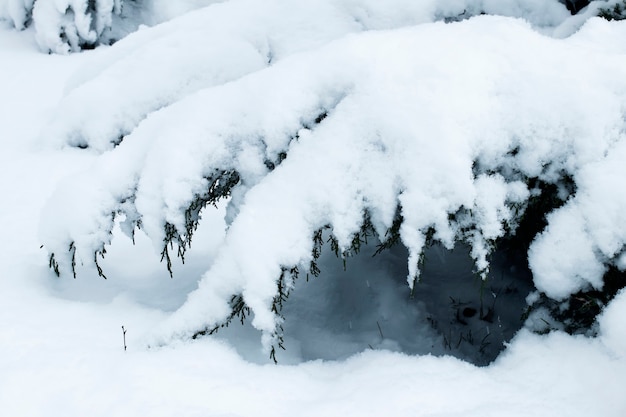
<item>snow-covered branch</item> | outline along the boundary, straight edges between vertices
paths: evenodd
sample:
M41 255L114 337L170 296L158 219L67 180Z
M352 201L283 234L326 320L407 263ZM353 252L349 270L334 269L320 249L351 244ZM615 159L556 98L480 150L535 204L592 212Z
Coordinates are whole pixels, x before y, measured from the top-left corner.
M15 28L21 30L31 25L35 27L37 43L44 52L65 54L112 43L135 31L142 24L152 25L169 19L194 9L208 5L220 0L179 0L175 2L164 0L0 0L0 19L9 21Z
M611 40L626 35L626 26L591 20L581 32L567 40L554 40L535 33L528 24L514 19L481 16L462 23L424 25L396 30L363 32L330 42L331 37L355 31L339 25L334 34L314 32L320 37L307 44L304 35L280 40L293 27L271 32L262 24L254 30L244 27L205 55L180 51L180 62L211 68L205 80L195 81L192 73L184 73L182 80L193 80L188 90L174 95L176 80L158 76L162 87L137 89L138 95L121 93L123 85L132 85L132 70L154 62L136 60L137 51L162 63L156 51L167 41L166 29L154 28L119 45L110 52L116 59L91 79L78 83L61 108L96 102L112 90L120 91L102 113L87 104L82 112L64 112L53 124L54 140L105 151L90 170L60 186L44 211L41 237L59 274L72 274L76 262L93 262L109 242L115 216L124 215L123 229L131 234L139 226L152 240L166 262L171 262L171 248L184 255L204 206L228 196L228 222L230 224L223 246L195 292L165 326L163 335L189 336L209 330L233 317L233 295L254 313L253 325L263 331L268 350L277 341L280 319L275 303L290 286L284 271L309 270L315 259L316 237L321 228L330 227L338 253L349 253L366 222L382 243L392 230L408 250L408 279L410 287L418 277L421 254L427 242L438 241L451 248L458 240L470 243L478 272L485 274L493 242L514 231L529 201L541 190L532 184L553 184L563 190L548 226L529 251L537 288L554 298L561 298L586 286L601 287L605 265L624 266L626 200L609 186L624 181L624 100L626 99L626 66L621 52L610 48ZM599 51L587 46L588 36L606 38L607 50ZM200 30L191 16L178 21L180 30ZM122 121L116 107L138 110ZM210 18L212 10L193 13L199 20ZM240 53L229 56L224 51L248 51L243 65ZM120 81L110 74L131 73ZM80 95L91 94L92 101L79 101Z

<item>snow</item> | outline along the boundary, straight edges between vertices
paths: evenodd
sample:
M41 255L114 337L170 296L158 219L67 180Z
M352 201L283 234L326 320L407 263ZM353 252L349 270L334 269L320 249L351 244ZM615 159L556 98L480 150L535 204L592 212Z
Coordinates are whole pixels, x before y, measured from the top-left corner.
M163 0L14 0L0 0L0 20L6 20L19 30L31 25L35 28L37 42L42 51L63 54L80 51L84 47L91 47L95 45L112 43L134 31L141 25L154 25L199 8L205 7L220 0L179 0L175 2Z
M128 124L129 136L111 150L108 134L92 142L102 153L55 147L60 139L49 134L50 120L64 124L91 121L96 109L60 117L74 93L90 85L97 102L119 78L93 68L70 80L70 74L114 57L132 69L128 45L141 39L156 53L160 27L146 29L110 48L71 57L39 54L33 31L0 30L0 137L3 142L0 219L5 235L0 253L0 405L7 415L209 415L224 416L293 415L452 416L515 415L622 416L626 411L623 389L626 372L626 335L621 319L626 309L626 293L620 292L599 318L599 337L572 336L559 332L541 336L521 329L495 363L481 368L448 356L430 356L422 350L441 341L428 327L418 327L420 339L397 334L431 308L445 304L428 299L437 294L438 263L426 262L421 273L424 304L397 306L408 270L418 262L404 263L407 255L395 253L333 281L322 275L308 283L301 276L285 310L285 346L278 365L269 364L256 330L233 323L221 338L182 339L170 338L229 313L224 299L239 288L255 313L251 323L268 334L276 320L267 310L281 266L309 261L313 231L329 223L341 246L348 245L361 220L357 215L366 206L381 238L393 221L399 190L405 221L401 239L415 257L424 242L421 227L433 225L443 246L452 247L457 232L446 216L464 206L474 210L476 250L514 220L510 204L526 200L533 191L507 171L488 173L489 167L556 179L562 169L574 176L577 193L549 217L549 226L530 250L536 288L558 299L586 285L601 286L597 273L610 259L623 268L625 198L617 191L625 176L623 163L624 24L591 20L576 36L560 41L538 35L528 24L510 19L487 17L451 25L438 24L349 36L328 45L291 51L268 69L250 68L250 73L210 81L156 107L148 106ZM198 172L227 164L237 169L245 182L226 209L206 210L185 265L174 264L174 280L158 265L163 219L181 226L180 210L207 183L196 180ZM56 278L48 268L46 249L66 250L72 240L76 242L79 276ZM133 247L109 217L118 207L129 217L141 212L144 226ZM112 240L106 259L100 261L109 279L100 279L91 264L93 252ZM325 253L321 267L337 279L342 262ZM265 158L275 161L282 150L289 156L272 172L264 165ZM427 256L443 260L460 255L438 247ZM156 337L171 341L162 347L145 347ZM474 157L485 171L472 178ZM128 351L123 350L121 326L126 327ZM340 325L353 327L357 337L348 337ZM204 10L170 23L190 21ZM371 296L375 309L358 301ZM314 123L322 111L328 114L320 124ZM490 272L503 268L493 259ZM339 300L324 298L333 293L343 294ZM514 160L506 151L519 147ZM356 312L354 322L340 322ZM233 70L243 63L234 56Z
M199 90L175 98L172 105L162 102L141 123L143 112L122 123L129 132L115 149L104 152L90 169L61 183L44 210L40 238L62 274L73 272L73 263L89 263L110 243L114 212L140 224L159 252L163 250L167 224L181 236L186 234L185 210L215 180L214 173L235 170L241 179L227 210L229 228L215 260L185 304L167 320L154 343L159 344L220 324L229 315L230 296L241 293L254 314L252 326L264 332L266 350L271 348L280 319L272 310L280 269L310 264L313 232L329 224L341 252L348 249L367 212L380 241L392 224L398 206L403 218L399 236L409 253L407 280L411 289L420 274L419 263L429 230L448 249L457 241L468 241L477 271L486 279L493 242L516 224L531 193L524 181L531 177L563 187L568 175L574 180L577 195L549 216L549 226L530 248L529 257L537 289L559 300L590 285L599 289L606 266L621 256L626 240L625 228L608 229L610 224L622 224L626 201L589 184L603 182L616 185L626 174L618 162L623 142L623 103L626 87L623 55L610 50L598 51L584 42L584 32L562 41L540 35L524 21L486 15L455 24L434 23L405 28L351 34L323 46L291 54L266 68L259 55L251 66L224 53L219 61L244 70L225 78L214 78ZM141 99L155 100L154 90L117 71L115 78L106 69L67 94L45 135L100 152L110 149L112 136L119 140L119 117L130 108L145 111L156 105L141 106ZM148 31L159 41L167 27L179 34L187 30L188 17ZM121 84L132 85L123 107L108 94ZM160 67L147 56L138 53L115 62L132 68L140 57L149 66ZM140 52L162 50L146 42L147 33L139 33ZM615 39L626 30L623 24L596 23L597 28L611 25ZM180 61L192 59L209 66L203 55L183 53ZM266 166L284 152L288 157L273 170ZM210 8L189 15L199 18L212 14ZM174 83L156 91L179 90ZM97 109L84 106L86 102L98 103Z
M117 143L151 112L168 105L195 91L235 79L275 62L295 52L311 49L347 34L374 29L384 29L427 22L441 16L457 16L467 9L476 14L483 10L514 16L523 16L538 26L548 25L543 20L550 16L554 21L565 22L569 14L558 1L530 2L520 9L518 1L486 3L479 7L470 2L447 1L443 2L395 0L381 7L378 1L300 1L297 8L285 7L282 0L265 1L261 7L256 0L240 0L214 5L183 16L146 33L142 30L126 38L99 59L83 68L70 85L71 90L57 112L64 115L62 125L58 126L53 122L50 128L60 143L88 146L97 150L109 149L113 143ZM108 88L129 93L111 95L106 100L90 101L84 99L98 93L102 85L92 78L98 74L109 79ZM82 121L88 114L98 111L101 123L85 125ZM190 39L199 40L210 38L211 42L190 42ZM155 10L165 10L159 5L153 5ZM156 84L160 85L158 89L151 88ZM173 53L178 59L170 59Z

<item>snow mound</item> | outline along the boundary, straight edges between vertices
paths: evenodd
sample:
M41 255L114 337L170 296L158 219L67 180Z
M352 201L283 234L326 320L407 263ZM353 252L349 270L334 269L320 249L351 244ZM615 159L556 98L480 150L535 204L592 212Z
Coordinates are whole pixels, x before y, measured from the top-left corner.
M275 63L294 53L313 49L350 33L396 28L430 22L464 19L484 12L525 18L536 27L553 28L571 18L568 12L558 1L531 1L515 0L488 2L465 0L428 1L390 0L383 5L375 0L301 0L296 8L284 0L231 0L184 16L149 30L140 30L97 57L76 76L45 133L49 143L60 146L88 147L99 152L107 150L118 144L127 135L149 114L198 90L227 82Z
M624 101L626 97L626 61L621 51L599 49L585 41L590 38L624 39L626 25L595 20L577 35L562 41L540 35L524 21L488 16L453 24L440 23L354 34L320 47L287 56L264 70L262 55L250 50L249 75L209 76L218 85L205 87L149 114L118 146L101 155L89 172L66 180L50 199L42 217L41 238L51 256L50 264L59 274L71 274L78 262L95 263L109 242L115 216L124 215L123 228L130 234L140 226L169 265L173 248L183 257L204 206L229 196L226 239L215 260L185 304L164 324L159 342L208 331L232 317L233 310L244 305L253 312L253 326L264 332L264 345L269 349L280 337L277 329L282 320L276 305L288 293L299 270L314 271L318 231L330 226L337 253L349 255L360 235L371 229L382 243L395 235L408 250L408 286L419 278L421 254L428 244L437 240L450 249L456 241L468 242L479 274L486 276L493 242L517 226L529 200L540 192L534 184L556 184L566 205L550 214L548 226L529 251L536 287L557 300L590 285L599 289L606 264L624 265L626 199L612 189L625 180ZM82 85L102 94L117 84L106 70ZM92 143L103 150L116 127ZM95 110L78 118L87 124L101 116ZM134 54L118 62L132 68Z
M135 31L142 24L152 25L166 21L192 10L223 2L219 0L178 0L174 2L166 0L0 0L0 20L6 20L19 30L33 24L35 28L39 45L43 51L63 54L114 42ZM274 21L286 21L296 13L305 18L304 12L313 12L309 17L319 16L321 11L336 10L325 15L331 27L335 16L351 16L355 25L369 26L376 21L383 21L387 24L404 24L423 18L426 14L432 19L457 20L484 13L523 17L539 27L554 27L569 19L569 13L561 2L554 0L466 0L424 1L394 0L383 5L371 0L349 0L299 1L298 8L294 9L287 2L270 0L262 2L246 0L230 0L227 8L232 11L257 13L262 16L279 4L284 5ZM579 18L577 23L568 24L569 30L582 22ZM312 31L312 39L318 34Z

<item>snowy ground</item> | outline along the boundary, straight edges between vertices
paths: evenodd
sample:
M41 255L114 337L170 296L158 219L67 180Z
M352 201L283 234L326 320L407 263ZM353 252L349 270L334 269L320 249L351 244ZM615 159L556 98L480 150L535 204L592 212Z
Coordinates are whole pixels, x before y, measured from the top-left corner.
M202 232L195 244L203 250L192 254L186 266L177 270L174 281L156 262L152 246L140 237L136 248L121 238L114 244L106 261L109 278L106 282L88 271L75 280L58 280L47 267L47 258L38 241L38 221L42 208L60 180L90 166L95 156L76 150L43 150L41 133L61 97L66 78L95 52L66 56L43 55L37 49L32 31L19 33L2 26L0 30L0 170L0 227L5 232L0 251L0 410L6 416L293 416L516 416L624 416L626 412L626 326L622 325L626 310L626 293L621 291L601 318L599 338L572 337L558 332L541 336L522 330L498 359L488 367L476 367L453 357L411 356L386 350L353 349L361 352L337 361L301 361L310 357L324 357L324 343L320 346L297 346L297 340L288 340L279 365L270 364L260 349L259 336L249 329L231 334L228 340L209 338L148 350L142 340L185 300L186 294L196 286L197 272L205 270L221 237ZM205 218L206 229L219 229L221 220L218 212ZM123 350L121 325L127 329L128 352ZM321 333L318 341L333 341L333 333ZM381 344L373 348L397 348L397 344Z

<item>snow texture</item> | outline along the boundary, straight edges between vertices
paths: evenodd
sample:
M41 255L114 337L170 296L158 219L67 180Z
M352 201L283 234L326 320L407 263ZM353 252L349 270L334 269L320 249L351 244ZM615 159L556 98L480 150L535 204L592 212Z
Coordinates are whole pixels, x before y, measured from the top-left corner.
M563 207L549 215L549 225L528 251L536 287L557 300L588 286L600 288L605 267L621 258L626 240L625 200L611 190L626 174L619 162L623 156L626 68L619 40L626 30L625 25L592 18L579 33L562 41L544 36L523 20L486 16L451 24L414 24L432 19L439 9L398 0L396 8L372 2L303 2L296 12L277 1L264 3L261 11L245 0L218 4L131 36L95 59L88 76L74 82L45 134L52 141L104 152L90 169L61 183L44 210L40 238L51 255L51 264L68 275L77 263L94 262L109 244L115 215L123 215L125 231L140 227L169 262L168 241L175 240L184 248L190 239L189 210L230 175L237 175L227 213L228 232L214 262L186 303L164 324L159 342L190 335L223 322L231 312L230 297L239 293L253 313L252 325L263 332L266 349L276 341L276 330L283 320L273 311L280 272L297 266L306 271L312 259L313 235L319 229L330 225L340 253L348 250L366 215L381 242L400 212L400 239L408 251L408 284L411 289L419 277L421 253L431 237L450 249L457 240L469 243L478 274L486 278L493 242L517 224L534 189L529 189L529 178L564 188L570 177L576 188ZM213 40L208 48L178 47L183 36Z
M626 400L623 394L626 371L626 293L622 290L608 305L599 319L597 339L558 333L539 335L523 330L512 339L505 353L489 366L479 368L451 357L412 356L390 351L399 348L388 339L358 354L332 330L346 324L335 321L308 334L318 318L305 315L306 305L295 309L301 317L287 317L294 334L302 324L300 357L289 345L278 367L270 364L253 339L244 333L233 339L205 338L192 342L183 340L159 349L145 349L145 342L196 285L196 275L210 267L223 236L223 211L206 210L184 267L175 263L176 279L170 280L166 272L153 265L149 240L138 232L135 247L114 228L112 245L103 264L110 276L104 281L85 263L80 279L55 279L45 266L46 257L41 248L35 220L62 179L67 176L66 185L90 172L101 181L94 169L103 169L102 156L74 149L52 150L44 147L46 123L62 99L62 87L71 72L80 71L86 61L99 58L102 51L64 56L38 54L33 31L17 32L1 28L0 35L0 139L3 149L0 153L0 225L6 236L0 242L0 408L5 415L34 416L272 416L464 416L625 416ZM483 18L471 25L489 38L495 38L510 29L510 36L522 38L510 45L519 49L500 56L492 65L500 68L505 60L513 60L509 77L518 82L525 76L512 77L515 67L531 76L530 81L541 79L540 63L534 63L537 74L519 63L534 51L565 60L560 75L572 73L569 88L584 96L569 95L563 103L585 107L591 88L601 97L618 97L624 76L616 70L626 49L623 24L592 20L574 37L561 42L539 37L522 24ZM573 216L597 246L596 256L613 251L624 228L613 204L621 204L621 157L624 147L618 136L605 153L592 151L602 140L591 141L588 158L569 149L562 151L571 157L577 189L557 216ZM485 221L505 215L507 210L490 207L502 200L506 184L508 198L526 198L524 187L513 185L507 172L483 175L481 190L489 183L496 187L495 198L479 197ZM366 311L376 284L399 285L381 264L376 270L360 270L371 277L352 276L362 284L341 307L347 312L354 302L357 313ZM324 291L316 294L316 284L340 286L345 282L322 277L308 286L312 292L296 290L292 296L324 309L336 302ZM391 323L406 323L405 334L415 332L414 343L431 342L428 331L414 326L404 305L394 311L402 315L380 325L388 338ZM611 120L600 100L596 112L581 120L583 125L594 119ZM352 356L338 361L306 361L312 355L329 359L335 349ZM528 161L515 161L492 142L492 157L530 166ZM428 280L429 261L424 265L422 285L435 285L444 275ZM384 313L396 299L386 296L377 307ZM542 69L552 78L558 72L548 59ZM538 88L536 106L551 96ZM616 256L617 267L626 269L626 254ZM69 213L54 213L61 222L69 225ZM242 359L235 350L247 357L255 356L262 366ZM62 209L69 210L78 195L73 193ZM125 325L127 350L123 348L121 325ZM275 243L271 234L259 246ZM438 76L429 65L424 75ZM483 228L484 233L498 233L498 228ZM527 53L518 60L511 58L525 49ZM124 165L109 165L109 174ZM332 120L332 113L313 130ZM365 341L365 330L353 327ZM279 174L282 164L265 178ZM426 26L423 33L433 34L433 27ZM463 65L456 65L450 71L462 71ZM467 33L445 30L446 35ZM522 107L521 118L531 111ZM249 212L244 203L239 213ZM233 223L239 217L231 211Z
M25 28L31 16L33 5L35 0L2 0L0 3L0 19L9 20L17 29L21 30Z
M154 25L193 10L221 2L220 0L179 0L175 2L159 0L0 0L0 20L6 20L19 30L33 23L37 34L37 41L43 51L63 54L78 51L85 47L110 43L122 38L142 25ZM377 21L386 25L419 21L427 15L429 20L459 20L483 13L522 17L540 28L553 28L560 24L565 24L559 31L566 34L578 28L582 22L601 7L594 4L606 2L593 2L584 18L572 19L563 4L556 0L455 0L414 2L406 0L401 1L395 0L382 6L373 1L329 0L315 2L299 1L298 8L291 13L306 17L302 12L313 11L312 19L322 10L335 9L332 14L324 15L331 18L335 16L351 17L353 25L365 29ZM240 4L230 9L245 8L262 16L274 8L277 2L272 0L261 2L252 0L247 2L231 1ZM280 14L286 19L290 18L283 9Z
M0 19L9 21L17 29L23 29L32 23L35 27L37 43L43 51L62 54L79 51L84 48L90 48L96 45L112 43L138 28L142 24L156 24L195 9L209 5L217 0L179 0L175 2L160 0L0 0Z
M362 31L388 29L450 18L461 19L484 11L526 18L536 26L549 30L552 26L568 20L569 12L557 1L524 2L512 0L507 2L425 1L394 0L382 6L379 2L338 0L299 1L297 8L290 7L282 0L271 0L260 3L254 0L239 0L215 5L188 15L147 32L141 31L126 39L83 70L68 87L69 91L56 117L47 134L53 142L75 146L87 146L100 152L116 144L150 113L168 105L195 91L232 80L276 62L288 55L317 47L348 34ZM105 95L99 89L104 84L93 77L99 74L110 79L107 83L109 91L124 91L130 94L112 94L105 100L86 100L91 97ZM87 124L83 121L96 112L99 118Z

